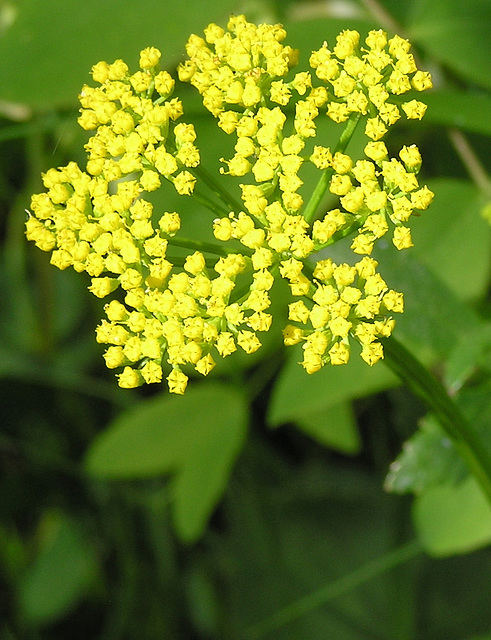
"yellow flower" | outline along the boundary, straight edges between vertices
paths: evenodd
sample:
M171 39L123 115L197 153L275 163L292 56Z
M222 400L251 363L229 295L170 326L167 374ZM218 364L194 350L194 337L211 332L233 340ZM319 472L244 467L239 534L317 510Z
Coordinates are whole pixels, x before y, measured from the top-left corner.
M148 47L141 51L140 55L139 64L142 69L149 69L155 67L159 62L161 55L160 51L154 47Z
M404 309L403 294L392 290L390 290L385 294L383 298L383 302L386 308L391 311L402 313Z
M375 141L379 140L384 136L387 131L387 128L380 118L377 117L373 118L368 118L365 128L365 132L368 137Z
M100 278L92 278L91 285L89 289L94 295L100 298L106 297L108 295L118 287L119 283L117 279L106 277Z
M194 190L196 179L190 172L186 171L181 171L173 180L174 186L177 192L181 195L191 195Z
M353 324L342 317L338 317L329 321L329 327L333 335L345 338L348 336L349 331Z
M365 345L362 350L360 355L371 367L383 357L383 349L382 345L378 342L372 342L372 343Z
M234 339L233 334L229 332L222 332L218 337L216 343L216 348L219 354L223 357L231 354L236 351L236 345Z
M378 163L387 158L388 152L385 143L381 142L369 142L365 148L365 155L373 160Z
M155 383L159 383L162 379L163 374L162 367L157 362L149 361L144 365L140 371L140 373L144 380L148 384Z
M419 190L415 192L411 193L411 203L413 207L417 209L424 210L430 205L433 199L434 194L428 187L425 186Z
M422 91L433 88L433 86L430 73L422 71L416 71L412 79L411 83L414 88L418 91Z
M347 175L343 175L335 174L331 179L329 190L333 193L337 195L345 195L349 192L352 187L351 178Z
M175 81L167 71L161 71L154 77L155 87L156 91L161 95L167 97L171 94L173 90L175 85Z
M211 355L207 353L207 355L198 360L196 364L196 370L204 376L208 375L215 366L215 363Z
M128 366L126 366L121 374L118 375L118 383L120 387L128 389L133 388L140 386L143 382L141 375L138 371Z
M397 249L403 249L408 248L413 246L410 230L409 228L403 226L399 226L394 229L393 242Z
M425 114L427 106L423 103L419 101L415 100L410 101L402 104L402 108L406 115L408 119L416 119L421 120Z
M330 360L331 364L336 365L340 365L345 364L349 361L350 352L349 347L345 343L338 341L333 345L329 351Z
M289 311L288 318L293 321L299 322L304 324L308 321L310 312L308 308L302 300L289 304Z
M248 354L253 353L259 348L260 348L261 344L254 331L242 330L244 331L240 331L237 337L237 342L242 349Z
M407 168L415 169L421 167L422 159L420 153L416 145L411 145L410 147L404 146L399 153L400 158L402 159Z
M167 377L168 386L171 393L175 393L181 395L185 392L188 380L188 378L186 375L176 368L173 368L171 372Z
M191 255L186 258L184 265L184 269L193 275L196 275L201 272L205 269L205 259L202 253L197 251Z

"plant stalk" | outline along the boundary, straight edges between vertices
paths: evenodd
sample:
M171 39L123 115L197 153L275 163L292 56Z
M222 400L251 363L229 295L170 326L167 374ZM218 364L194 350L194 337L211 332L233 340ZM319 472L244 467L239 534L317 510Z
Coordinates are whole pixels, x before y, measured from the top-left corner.
M244 207L230 195L227 190L222 187L204 167L198 166L191 170L194 175L205 183L230 211L239 212Z
M447 393L444 387L438 380L408 349L392 336L381 340L384 350L386 363L413 392L425 402L454 443L455 447L482 488L491 504L491 454L473 427L467 420L460 409Z
M305 219L309 224L313 222L316 216L319 205L329 185L330 179L334 172L333 168L329 167L323 171L311 197L305 208L303 215ZM352 113L334 149L334 153L338 152L343 153L352 137L352 136L361 117L361 113Z
M225 257L232 253L236 252L213 243L172 236L168 241L169 245L172 246L185 248L194 251L199 251L205 253L209 253L220 256Z
M369 562L363 566L328 584L319 590L307 595L281 610L269 618L249 628L245 634L245 640L256 640L268 635L284 625L296 619L333 599L350 592L357 587L395 567L414 559L422 552L418 542L413 541Z

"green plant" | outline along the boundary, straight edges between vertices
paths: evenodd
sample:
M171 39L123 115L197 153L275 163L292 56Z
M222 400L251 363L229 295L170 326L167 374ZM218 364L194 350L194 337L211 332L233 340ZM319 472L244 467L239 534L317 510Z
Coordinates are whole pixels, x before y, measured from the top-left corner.
M443 16L425 12L417 2L408 18L411 37L426 58L422 67L436 68L437 89L424 95L430 107L423 123L411 123L422 118L419 91L431 87L429 74L418 70L404 38L388 37L378 28L381 19L387 32L395 29L380 5L365 4L377 14L377 24L330 24L329 46L313 44L319 25L290 22L287 42L307 46L297 74L289 71L295 61L295 50L282 43L285 33L279 26L256 26L242 17L232 18L228 31L212 24L205 30L206 42L194 35L187 44L188 60L177 67L180 80L196 86L210 115L200 109L192 89L158 68L159 50L146 47L140 55L140 72L131 73L123 61L93 67L93 77L100 88L83 87L80 124L96 134L84 141L89 158L46 170L43 193L33 197L27 235L43 250L53 251L51 263L88 272L97 299L112 296L104 308L91 306L91 323L101 312L107 315L97 329L97 342L109 345L104 355L109 368L122 368L118 389L87 374L101 355L88 330L77 346L74 331L87 297L77 284L86 276L64 272L56 295L60 318L45 316L19 352L37 346L39 369L30 368L31 380L48 374L55 389L69 386L71 397L88 394L90 402L77 402L89 431L81 438L88 453L75 481L89 487L121 576L113 615L108 618L107 637L131 637L138 632L124 612L147 608L137 593L139 566L146 553L157 559L154 570L161 596L171 584L177 598L150 619L144 634L174 637L193 627L200 637L265 637L269 633L303 636L310 625L343 637L416 637L415 586L399 606L392 602L396 626L384 628L369 616L357 616L350 592L377 576L382 590L387 569L396 566L400 581L421 562L421 545L430 554L445 556L486 547L491 535L491 461L489 444L489 321L486 305L490 233L479 213L490 194L487 176L468 140L455 128L448 135L478 186L463 180L436 152L434 123L456 125L455 104L472 132L487 134L482 108L489 108L489 97L471 86L466 94L452 74L486 87L486 73L456 57L424 25ZM403 546L381 545L380 559L355 568L374 556L365 554L325 588L323 580L307 581L287 594L282 589L282 569L275 570L265 541L274 538L274 518L283 524L279 537L288 548L290 510L298 515L316 558L319 553L313 507L317 477L340 499L344 476L360 515L339 514L349 532L350 552L363 547L356 532L365 518L360 499L377 511L375 495L358 473L361 429L378 488L402 440L410 437L398 459L391 465L385 487L395 493L415 492L413 517L418 543L406 544L408 526L398 540ZM4 530L5 565L16 583L16 567L27 567L16 601L28 623L23 632L47 628L107 574L92 546L82 552L89 533L81 529L73 508L45 509L39 518L40 551L33 565L21 556L30 553L9 526ZM235 589L226 568L234 544L246 549L248 527L256 543L251 566L263 559L275 587L263 607L254 598L250 617L246 614L250 585L239 577L243 604L236 618L219 595L211 562L222 569L228 588ZM47 589L52 598L41 601L45 576L64 573L56 562L64 554L76 559L68 585L55 579ZM41 445L39 459L62 473L67 453ZM179 547L202 541L207 552L186 557L183 575L179 575ZM172 393L128 390L166 377ZM28 379L20 356L6 358L6 373ZM19 287L24 327L33 294ZM32 257L45 292L51 269ZM7 273L19 274L12 266L17 245L6 243ZM299 487L288 473L288 459L296 457ZM403 394L398 385L402 379L423 403ZM331 450L356 457L343 466ZM343 525L329 520L321 529L342 532ZM36 447L28 443L22 454L35 461ZM95 418L102 402L114 417ZM419 186L421 155L428 186ZM310 495L311 512L294 498ZM308 554L297 552L299 563L312 567ZM442 22L455 37L459 21ZM224 536L211 514L224 517ZM146 552L137 552L141 525ZM178 615L179 602L189 606L189 615ZM420 418L420 428L412 435L408 426ZM258 514L262 508L271 512L272 523ZM124 528L128 516L141 524ZM429 178L454 172L460 178ZM244 43L254 42L254 60ZM469 632L483 633L485 626L469 627ZM330 599L346 597L339 609ZM63 337L74 343L60 350ZM330 462L316 466L317 455Z

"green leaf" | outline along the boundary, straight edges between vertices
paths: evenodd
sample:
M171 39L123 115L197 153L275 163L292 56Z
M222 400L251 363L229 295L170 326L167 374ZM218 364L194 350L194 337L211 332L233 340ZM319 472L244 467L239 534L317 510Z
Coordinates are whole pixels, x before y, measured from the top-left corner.
M416 528L423 544L428 552L434 555L449 555L471 551L491 542L491 507L480 487L464 465L452 443L446 438L434 419L430 416L423 421L422 428L405 445L403 451L391 468L386 481L386 488L399 493L410 491L419 494L416 500L413 514ZM455 400L480 437L484 447L491 447L491 434L489 427L491 421L490 382L463 390Z
M469 477L457 485L446 484L431 488L416 499L413 512L415 525L420 541L428 553L435 556L444 556L469 552L491 543L491 506L477 483L472 477Z
M425 117L425 122L433 122L445 126L456 127L471 132L487 135L491 135L491 98L486 93L471 91L434 90L425 94L423 100L428 107Z
M63 616L79 602L85 595L89 584L96 572L96 560L94 552L85 539L76 523L64 516L51 513L41 524L42 543L38 554L20 581L18 596L21 619L29 625L41 625L55 621Z
M191 11L185 2L163 3L158 0L127 0L123 3L116 0L86 0L82 2L75 0L43 0L24 0L19 6L16 20L0 40L0 82L3 100L23 103L35 107L50 107L73 103L83 84L89 81L90 68L100 60L112 61L120 57L132 66L137 64L139 51L148 46L155 46L162 51L162 67L170 67L182 58L185 43L190 34L199 32L212 20L223 21L236 4L233 0L215 0L211 3L194 3Z
M453 179L442 179L429 182L428 185L435 194L435 198L429 210L423 213L421 219L413 223L411 229L415 247L412 252L458 296L464 300L475 300L486 291L489 277L488 268L491 256L491 228L480 214L483 202L479 190L469 182Z
M349 454L355 454L359 452L361 445L360 437L352 408L350 402L344 402L330 406L327 410L323 409L319 411L308 413L308 412L297 418L297 425L303 431L323 445L340 451Z
M166 474L174 474L171 485L174 521L177 532L184 541L192 541L200 536L213 509L225 488L233 463L241 448L246 434L247 414L243 396L235 389L224 385L203 383L189 388L183 397L165 395L139 404L134 409L124 413L94 442L88 453L86 463L88 473L97 478L115 480L142 478Z
M431 0L414 0L408 31L409 40L421 46L430 54L466 79L491 88L491 40L489 36L489 26L491 22L491 3L487 0Z
M385 482L385 488L389 491L400 494L411 492L419 494L431 487L440 484L455 481L466 472L462 462L451 441L432 416L427 416L421 423L421 428L408 440L404 444L402 452L392 464Z
M363 397L398 384L397 379L381 361L371 368L361 359L354 348L352 356L346 365L336 366L326 366L314 374L308 375L299 363L302 358L301 348L295 347L290 353L289 359L278 379L272 398L268 419L269 423L274 426L287 422L301 422L304 415L325 412L334 405L359 397Z
M404 445L401 453L392 465L386 479L385 488L396 493L413 492L418 495L437 485L455 484L469 477L469 471L451 441L446 435L432 415L428 415L421 421L420 428ZM489 401L491 394L491 382L486 380L481 384L477 384L470 388L464 388L454 399L457 406L463 413L481 440L482 446L491 449L491 405Z

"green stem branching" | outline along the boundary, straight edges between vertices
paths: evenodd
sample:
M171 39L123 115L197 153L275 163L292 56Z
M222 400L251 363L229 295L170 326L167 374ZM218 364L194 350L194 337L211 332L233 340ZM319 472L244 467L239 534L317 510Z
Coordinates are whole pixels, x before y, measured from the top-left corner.
M227 207L232 211L236 212L241 211L243 207L227 190L222 187L204 167L200 166L190 169L195 176L195 177L202 180L210 189L223 203Z
M228 215L228 211L220 204L216 202L204 194L199 190L195 189L192 195L193 199L194 199L214 214L220 217Z
M307 204L304 211L304 217L309 224L315 220L318 208L328 188L331 177L335 171L330 167L323 171L310 199ZM339 152L344 152L352 136L361 117L361 113L352 113L334 149L334 153Z
M193 199L213 213L218 216L221 217L228 215L228 210L221 204L216 202L203 193L197 188L195 188L191 195ZM171 183L174 181L168 177L165 178Z

